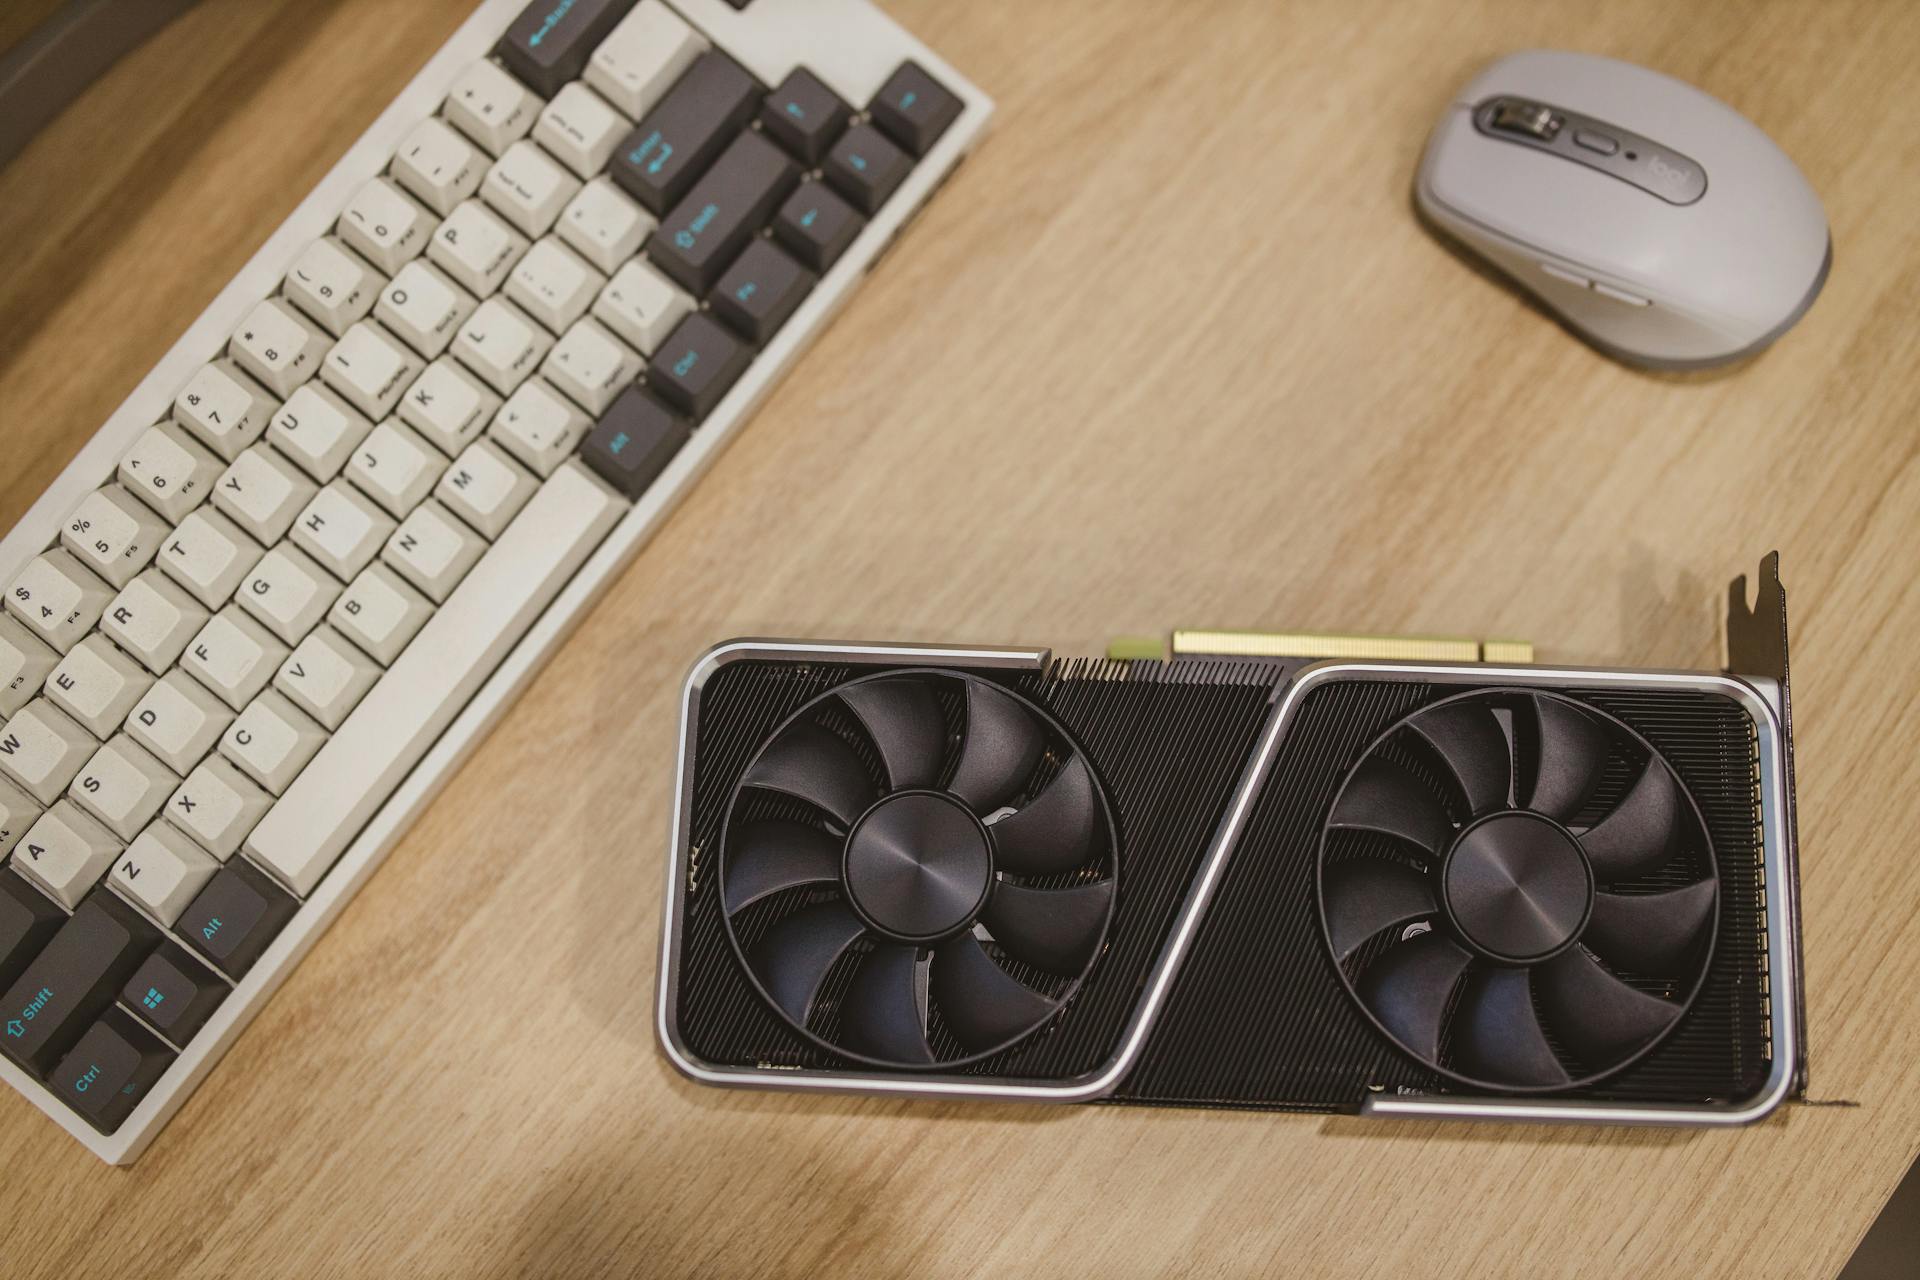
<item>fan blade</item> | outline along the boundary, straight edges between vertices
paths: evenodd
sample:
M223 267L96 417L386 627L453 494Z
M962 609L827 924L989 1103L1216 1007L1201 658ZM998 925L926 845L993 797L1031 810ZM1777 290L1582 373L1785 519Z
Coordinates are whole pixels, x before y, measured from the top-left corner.
M1660 761L1652 758L1629 793L1612 812L1578 838L1593 867L1596 879L1604 883L1629 879L1660 867L1668 860L1680 805L1679 789L1669 769Z
M839 956L863 933L865 925L844 903L835 901L805 908L774 927L754 950L754 966L769 996L796 1023L804 1027L824 978Z
M1564 1086L1571 1080L1547 1043L1532 1002L1526 970L1491 967L1469 978L1456 1017L1453 1044L1454 1066L1465 1073L1508 1084L1524 1086Z
M1445 704L1422 713L1409 722L1409 727L1430 746L1458 783L1472 813L1476 815L1509 804L1512 778L1512 747L1499 722L1485 704L1471 701Z
M1325 870L1324 895L1328 928L1336 959L1343 962L1359 947L1383 929L1437 913L1438 905L1428 876L1397 863L1372 858L1332 864Z
M891 789L925 788L935 785L946 739L945 725L934 696L923 681L908 676L853 684L838 691L839 698L852 710L872 738L885 765Z
M1017 874L1040 875L1069 870L1084 863L1090 854L1097 833L1096 802L1091 772L1077 754L1030 804L990 825L998 866Z
M976 813L985 816L1011 799L1034 771L1044 747L1044 734L1032 717L1012 697L977 680L967 682L967 722L958 765L947 789L968 804Z
M981 918L996 941L1015 958L1050 972L1070 976L1080 973L1104 935L1114 888L1111 880L1056 889L1033 889L997 881Z
M1717 895L1716 881L1708 880L1667 892L1639 895L1595 894L1591 918L1582 940L1602 957L1620 967L1644 973L1665 973L1691 946L1711 918Z
M1405 839L1437 856L1452 838L1452 824L1425 786L1399 766L1372 755L1362 762L1347 784L1329 819L1332 826L1378 831Z
M849 746L836 734L805 720L790 727L767 746L745 775L743 784L777 791L816 805L849 827L876 798L876 791L867 772Z
M1681 1014L1680 1006L1632 988L1601 968L1583 949L1576 945L1533 970L1539 999L1558 1038L1595 1069L1605 1068L1625 1057L1667 1029Z
M1054 1002L1018 982L996 964L970 932L949 939L938 947L932 963L930 995L951 1031L966 1047L975 1050L989 1049L1035 1028L1056 1010Z
M1363 1002L1398 1041L1430 1062L1437 1058L1445 1010L1454 987L1471 960L1470 955L1437 932L1428 932L1390 949L1367 969L1358 988Z
M915 989L915 973L919 954L915 948L891 944L878 947L862 964L842 1006L841 1019L846 1046L871 1056L912 1064L929 1064L935 1059L925 1037L923 1019Z
M1609 752L1608 737L1602 728L1589 716L1559 698L1536 695L1531 699L1537 733L1537 758L1533 782L1527 801L1527 807L1564 821L1575 814L1598 781Z
M840 872L841 844L824 832L797 822L774 820L747 825L735 843L724 870L724 902L726 914L733 915L754 902L779 891L801 885L837 882Z

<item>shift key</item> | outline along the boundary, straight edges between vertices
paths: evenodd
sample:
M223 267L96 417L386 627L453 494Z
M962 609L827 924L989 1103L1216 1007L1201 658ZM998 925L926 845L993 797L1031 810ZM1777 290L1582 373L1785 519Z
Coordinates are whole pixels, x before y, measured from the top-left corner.
M758 133L748 132L738 137L664 220L649 243L649 255L659 268L696 297L705 295L752 236L763 226L800 177L796 166L775 146Z
M0 1000L0 1050L31 1073L43 1078L112 1002L119 988L160 942L160 933L132 908L102 888L89 896Z

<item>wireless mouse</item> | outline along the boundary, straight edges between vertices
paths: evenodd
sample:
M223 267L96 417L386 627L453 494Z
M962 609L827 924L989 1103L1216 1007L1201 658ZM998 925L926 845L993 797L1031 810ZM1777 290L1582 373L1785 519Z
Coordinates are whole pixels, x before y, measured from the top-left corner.
M1416 203L1429 220L1521 284L1587 342L1624 362L1657 369L1705 368L1739 360L1766 348L1810 308L1830 272L1831 240L1822 204L1799 168L1759 128L1718 99L1673 78L1618 60L1573 52L1530 50L1500 58L1458 93L1430 137L1416 183Z

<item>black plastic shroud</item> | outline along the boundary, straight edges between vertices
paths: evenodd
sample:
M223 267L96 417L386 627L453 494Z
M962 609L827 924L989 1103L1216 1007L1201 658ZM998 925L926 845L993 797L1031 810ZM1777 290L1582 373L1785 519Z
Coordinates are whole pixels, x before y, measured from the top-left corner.
M1367 745L1392 722L1431 701L1478 686L1354 679L1331 681L1303 695L1268 780L1143 1052L1112 1098L1124 1102L1327 1111L1354 1110L1371 1091L1459 1091L1384 1041L1360 1014L1333 969L1315 912L1314 865L1321 827L1336 786ZM1083 746L1115 810L1125 875L1107 949L1062 1017L1015 1048L964 1069L974 1076L1066 1081L1096 1071L1110 1059L1250 756L1290 663L1184 660L1169 664L1075 661L1027 673L967 669L1018 691L1052 712ZM1714 958L1701 993L1681 1026L1649 1057L1600 1085L1555 1096L1691 1103L1749 1098L1768 1072L1760 852L1755 817L1753 729L1732 699L1693 691L1571 692L1625 722L1662 752L1700 805L1719 864L1722 900ZM744 982L722 926L712 868L727 798L756 747L790 712L835 685L880 667L744 659L719 669L703 688L695 731L691 837L699 853L682 929L677 1007L681 1035L690 1052L714 1064L869 1071L801 1041ZM750 925L760 933L810 900L804 888L770 901ZM820 1002L828 1019L855 966L852 956L826 978ZM1624 761L1592 799L1607 805L1633 777ZM804 804L779 815L804 818Z

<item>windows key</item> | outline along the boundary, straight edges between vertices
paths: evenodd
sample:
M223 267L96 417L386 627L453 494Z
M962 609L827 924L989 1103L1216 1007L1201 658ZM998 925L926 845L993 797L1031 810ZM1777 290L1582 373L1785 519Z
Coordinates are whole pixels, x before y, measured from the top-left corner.
M177 1046L186 1047L227 996L229 989L218 977L177 947L167 944L151 955L121 991L120 1002Z

